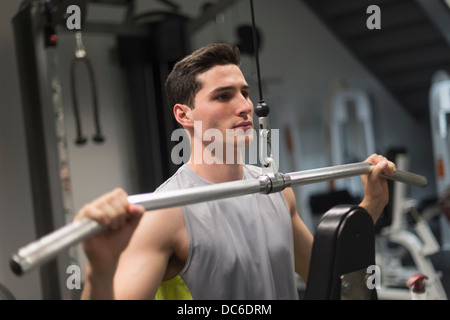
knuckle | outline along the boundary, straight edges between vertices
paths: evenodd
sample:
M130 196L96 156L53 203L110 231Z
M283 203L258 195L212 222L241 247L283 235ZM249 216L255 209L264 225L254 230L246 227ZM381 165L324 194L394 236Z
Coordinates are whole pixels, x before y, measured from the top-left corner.
M117 196L127 196L127 194L124 189L120 188L116 188L113 190L113 194L115 194Z

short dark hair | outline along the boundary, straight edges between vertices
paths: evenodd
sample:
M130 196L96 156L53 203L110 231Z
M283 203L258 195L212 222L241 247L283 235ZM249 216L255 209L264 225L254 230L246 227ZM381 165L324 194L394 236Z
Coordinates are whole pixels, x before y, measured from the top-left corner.
M207 71L217 65L222 65L233 64L240 66L241 59L239 49L232 45L224 43L213 43L198 49L175 64L173 69L166 80L165 87L168 104L172 108L175 104L179 103L187 105L192 109L194 108L194 99L197 92L201 89L203 84L197 80L197 75Z

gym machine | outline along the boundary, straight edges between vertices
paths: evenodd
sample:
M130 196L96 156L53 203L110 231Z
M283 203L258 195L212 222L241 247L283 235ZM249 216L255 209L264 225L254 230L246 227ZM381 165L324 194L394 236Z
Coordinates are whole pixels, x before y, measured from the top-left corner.
M450 186L450 141L449 137L450 115L450 76L445 71L437 71L433 77L429 97L429 108L431 125L433 148L435 177L437 197L440 198L444 196ZM450 250L450 216L440 214L440 224L441 244L442 250Z
M408 279L416 273L420 273L427 276L427 295L429 299L447 299L446 295L438 274L429 257L440 250L439 246L427 222L416 213L413 230L407 227L407 214L411 212L417 212L415 200L407 198L407 185L395 182L390 182L391 201L386 209L389 213L389 225L384 227L379 233L375 229L376 248L376 262L381 270L381 286L378 292L379 299L410 299L410 291L407 287ZM373 131L371 106L369 97L364 91L353 88L346 88L337 92L333 97L331 105L330 130L331 151L333 164L341 163L352 159L357 160L365 155L375 153L375 141ZM356 192L361 190L360 181L353 179L348 179L340 183L335 182L338 187L347 189L354 196L362 196ZM408 170L408 157L403 151L390 160L396 164L398 170ZM415 267L407 268L403 266L400 258L395 256L395 252L409 253L413 260ZM401 250L391 248L393 243L401 246Z
M307 284L305 295L305 300L377 300L376 282L379 275L371 272L377 272L375 261L375 237L373 221L369 214L362 207L347 205L338 205L326 212L321 219L315 234Z
M416 274L427 276L426 287L426 298L432 300L447 300L447 296L441 281L439 273L435 268L430 257L441 249L429 226L428 221L418 212L416 200L407 198L407 185L395 182L391 182L390 189L392 189L389 224L383 227L376 236L376 261L382 271L381 286L378 295L380 299L409 299L411 295L410 290L407 286L408 281ZM396 163L397 169L405 171L408 167L409 159L406 152L398 149L392 159ZM401 260L408 256L412 258L413 266L408 266ZM408 213L411 218L412 222L408 223Z

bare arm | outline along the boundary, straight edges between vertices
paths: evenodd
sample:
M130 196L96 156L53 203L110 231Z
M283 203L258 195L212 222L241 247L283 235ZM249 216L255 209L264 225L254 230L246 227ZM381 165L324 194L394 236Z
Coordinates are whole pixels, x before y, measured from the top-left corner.
M145 210L142 206L129 204L127 198L126 192L121 189L117 189L105 194L86 205L80 210L74 220L78 220L86 218L94 219L108 228L101 233L87 239L82 243L84 251L88 259L86 270L86 277L83 289L82 299L110 299L114 298L114 293L112 283L119 257L121 253L127 246L133 233L140 221Z
M293 228L294 244L294 252L295 270L300 276L305 283L307 282L312 249L313 240L313 236L304 223L301 219L297 211L296 206L296 201L294 191L290 187L282 191L291 214L292 224Z
M117 299L154 299L156 293L162 280L164 281L168 272L169 260L175 253L175 249L179 241L180 235L184 229L184 222L180 208L170 208L146 213L131 240L129 245L120 258L116 274L114 280L114 289Z
M86 277L83 289L82 299L152 299L166 271L168 261L173 252L174 235L179 234L173 230L177 227L175 216L180 216L181 209L174 208L144 213L145 209L141 206L129 204L127 200L127 195L122 189L116 189L100 197L82 208L74 219L91 218L108 227L105 231L88 239L83 242L83 248L88 259L86 270Z

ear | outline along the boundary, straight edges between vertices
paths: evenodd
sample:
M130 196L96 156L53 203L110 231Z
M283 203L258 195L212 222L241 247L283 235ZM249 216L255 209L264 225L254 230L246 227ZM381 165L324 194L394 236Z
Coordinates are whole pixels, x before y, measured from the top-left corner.
M184 104L175 104L173 111L175 118L179 124L186 128L191 127L193 127L194 123L191 113L192 113L192 109L188 106Z

